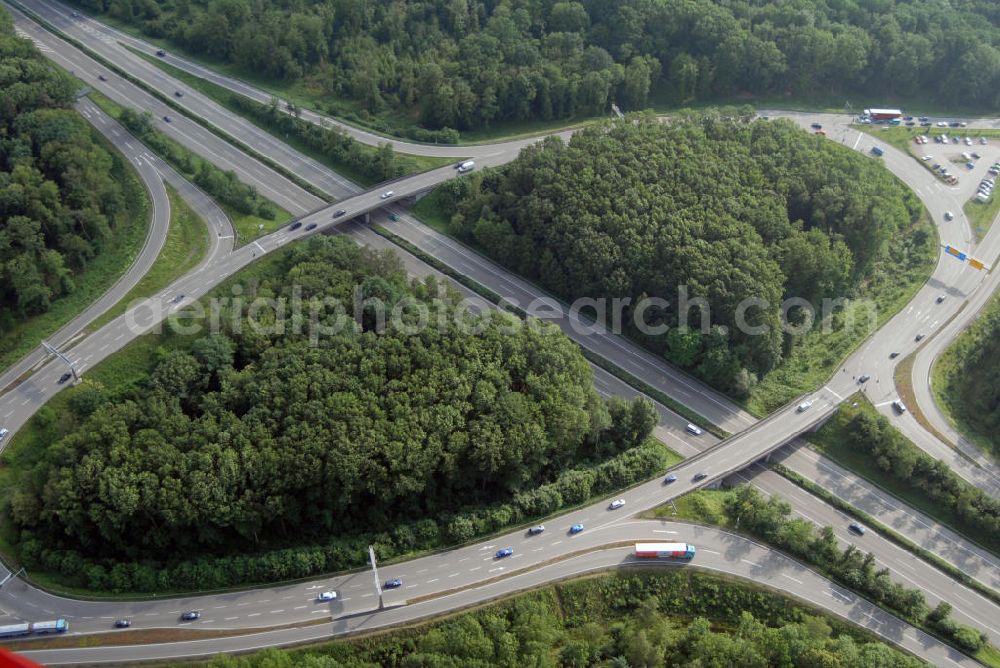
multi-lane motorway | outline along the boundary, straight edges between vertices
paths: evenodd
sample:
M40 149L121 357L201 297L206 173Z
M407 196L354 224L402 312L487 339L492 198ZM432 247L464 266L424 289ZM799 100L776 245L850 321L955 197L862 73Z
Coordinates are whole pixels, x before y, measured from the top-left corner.
M853 385L847 382L848 374L845 366L845 371L813 397L813 404L809 409L800 413L791 408L785 412L758 423L752 432L738 435L725 445L684 464L679 470L681 479L667 493L659 482L649 483L628 493L629 509L655 505L692 487L689 476L702 466L715 478L728 470L737 470L774 446L790 439L831 411L845 393L853 390ZM753 418L714 393L705 390L693 381L673 371L654 358L616 337L603 335L583 338L607 342L601 353L645 380L649 378L654 386L662 386L674 394L680 389L689 394L678 399L731 431L738 433L754 422ZM161 122L161 128L189 147L203 155L208 154L228 169L235 169L244 180L255 184L263 194L272 193L278 203L294 213L301 214L323 206L323 202L277 175L263 165L247 158L214 135L206 131L198 124L189 121L181 115L174 113L171 123ZM75 72L80 76L124 104L157 112L161 104L164 116L171 113L162 103L108 72L76 50L22 18L18 17L18 26L39 42L48 46L46 54ZM401 223L394 231L411 240L415 238L452 260L447 263L465 273L481 272L485 279L475 278L503 295L515 290L522 290L526 301L518 300L523 307L532 299L545 297L533 286L511 276L498 267L462 248L448 239L420 233L421 229L405 216L401 216ZM260 240L203 267L158 297L153 303L169 309L176 308L172 300L183 294L180 304L189 302L252 260L257 254L267 252L303 235L284 230ZM381 189L351 197L349 193L358 192L356 186L325 172L325 168L304 162L286 147L272 145L280 143L266 137L258 151L270 158L284 165L318 188L336 197L348 197L343 201L337 203L336 208L347 208L353 216L363 211L376 209L386 203L378 197ZM94 338L105 346L89 345L87 339L73 348L72 354L84 364L92 364L119 347L138 331L155 323L159 316L150 312L139 311L129 314L139 327L128 328L124 318L109 324L109 330ZM936 577L944 577L908 554L894 555L886 548L873 541L876 553L882 563L888 563L902 579L921 584L934 582ZM956 605L956 617L961 621L975 624L989 633L993 638L997 637L997 630L983 625L980 620L997 618L997 612L990 603L967 591L959 591L947 597ZM392 187L398 197L422 190L454 175L454 171L448 167L394 183ZM24 385L30 400L22 413L27 414L51 395L54 379L46 377L46 368L40 374L36 374ZM125 63L130 58L155 72L157 77L163 76L159 70L132 55L122 56L123 50L115 44L115 40L88 24L90 29L80 31L105 48L118 50L105 56L116 63ZM478 164L498 164L512 158L520 146L497 145L486 149L476 146L476 158ZM259 625L285 624L291 613L280 605L273 610L247 612L247 620L259 620ZM107 628L107 621L98 618L120 614L109 605L101 609L109 615L82 615L74 623L74 629ZM682 421L671 415L668 424L657 431L658 435L669 439L670 445L687 453L698 447L688 442L683 447L672 441L678 441L678 425ZM384 246L386 242L361 226L353 224L346 231L365 243ZM821 522L829 521L810 509L829 509L815 499L803 498L797 508L817 517L810 517ZM328 209L322 209L303 218L304 222L317 221L320 225L319 230L334 226ZM230 116L226 111L206 105L198 107L211 123ZM978 554L983 576L995 585L995 564ZM254 144L253 136L240 136L242 122L227 128L226 133L248 144ZM615 382L620 388L621 382L609 376L597 373L598 386L614 391ZM20 583L15 586L24 588L20 596L23 610L30 612L31 592L39 593ZM403 255L409 269L418 275L428 270L417 259ZM199 622L201 629L225 626L225 616L220 620L206 616ZM168 94L179 85L170 79L157 79L157 89ZM572 544L553 540L551 547L554 555L565 555ZM603 515L602 505L578 511L588 520ZM954 279L952 268L941 264L934 277L944 280ZM606 542L615 538L602 535L603 528L588 528L587 533L596 540ZM158 624L162 616L172 614L173 609L141 613L150 616L149 621ZM64 14L46 18L54 24L59 20L67 20L72 27L75 23L66 9ZM265 606L273 600L269 598L271 590L262 590L263 594L257 594L257 604ZM203 104L196 93L190 91L180 99L193 104ZM759 485L782 485L781 478L768 482L764 480L767 474L761 474L755 482ZM960 541L947 536L946 541L973 555L974 550L962 545ZM609 528L630 523L613 515L608 521ZM64 11L53 3L40 3L32 8L39 12L44 7L55 7L54 12ZM439 567L447 567L451 553L436 557L439 561ZM571 318L560 321L561 326L573 330ZM433 584L428 577L424 582L430 594L434 592ZM132 648L130 658L137 658L143 649ZM301 165L304 172L309 172L308 178L299 173L292 165ZM898 336L878 344L884 346L901 340ZM99 71L109 80L103 83L96 77ZM0 397L0 415L8 397ZM472 577L472 582L482 582L484 578L477 575ZM419 587L419 582L414 584L407 575L408 586ZM349 605L348 597L345 593L342 600L342 605ZM461 575L448 573L446 577L460 579ZM941 532L928 532L940 540ZM418 562L407 562L405 568L409 569ZM31 390L35 391L35 402L30 401ZM200 599L199 603L211 603L212 599ZM789 497L789 492L782 487L781 494ZM469 573L479 573L475 568L470 566ZM143 78L138 74L130 69L131 75ZM844 519L837 518L842 529ZM901 574L913 571L913 577ZM949 581L945 578L944 586L949 588ZM179 601L165 604L179 606ZM516 587L511 579L510 591ZM359 597L361 604L365 598L362 593ZM927 183L920 183L918 189L924 187ZM282 154L289 163L282 162ZM57 605L50 598L49 605ZM496 286L497 280L502 281L502 285ZM171 625L176 622L176 616L171 620ZM929 593L938 587L929 587ZM864 365L865 359L856 362ZM83 43L79 35L73 35ZM454 255L449 256L441 248ZM502 564L496 568L508 568ZM449 591L449 587L437 591ZM217 648L203 651L219 651ZM925 202L929 197L923 193ZM257 626L258 622L254 621L251 625ZM949 593L946 588L941 594ZM661 413L667 413L661 406ZM236 623L238 619L227 620ZM99 84L107 84L103 89ZM516 555L523 553L517 549ZM463 151L464 156L470 151ZM287 593L282 596L293 596ZM88 616L93 619L84 620Z

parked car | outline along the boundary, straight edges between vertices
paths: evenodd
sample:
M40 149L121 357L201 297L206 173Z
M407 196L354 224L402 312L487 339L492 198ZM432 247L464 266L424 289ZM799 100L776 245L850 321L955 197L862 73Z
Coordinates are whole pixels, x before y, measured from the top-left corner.
M338 210L334 213L333 218L338 218L346 214L348 212L347 211L343 209L339 209L341 210Z
M694 482L695 481L699 481L706 478L707 477L707 473L703 472L697 472L693 477Z
M585 529L583 524L575 524L570 527L569 534L576 534L581 532Z
M129 628L131 625L131 620L124 618L120 618L114 621L114 628Z
M336 600L337 596L336 591L324 591L318 595L317 599L320 601L329 601Z
M72 373L68 372L66 372L61 375L58 381L58 384L63 384L72 378Z
M915 341L919 342L920 341L926 336L922 333L918 333L915 337Z
M620 498L613 501L609 504L609 510L613 510L618 509L624 506L626 502L624 498Z
M528 533L530 535L539 535L545 531L545 525L539 525L534 527L529 528Z
M495 554L495 558L500 559L505 558L511 556L514 552L512 547L508 547L498 550Z
M393 589L401 587L403 583L402 579L397 578L385 581L383 588L388 589Z
M677 481L678 477L674 474L669 474L665 477L664 482L665 484L669 484Z
M921 122L928 122L929 120L929 118L925 116L922 116L917 119Z
M380 198L384 200L389 198L393 196L395 192L391 190L383 192L380 196Z
M314 223L310 223L305 227L305 231L310 231L316 228L317 227L317 223L313 222Z
M293 231L301 227L303 222L299 221L295 221L289 225L289 231Z
M200 611L190 610L192 611L186 611L181 614L181 619L185 621L192 621L196 620L200 618Z
M866 528L862 525L857 522L853 522L849 524L849 530L858 535L862 536L866 533Z

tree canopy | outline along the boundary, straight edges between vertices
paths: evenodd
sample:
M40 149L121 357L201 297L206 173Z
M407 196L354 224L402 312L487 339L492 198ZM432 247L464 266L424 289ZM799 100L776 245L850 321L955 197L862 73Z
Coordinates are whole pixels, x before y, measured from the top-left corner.
M73 100L73 83L48 63L29 40L16 37L10 16L0 10L0 335L25 318L48 311L53 301L73 291L76 277L100 251L127 211L122 186L113 176L117 158L96 140L93 130L70 106Z
M784 358L788 343L782 336L780 305L785 298L802 298L821 313L823 299L848 296L867 275L892 236L906 230L921 212L918 199L874 161L802 131L787 121L751 121L749 111L725 116L715 112L675 117L667 124L641 116L603 123L576 133L567 144L555 136L523 150L518 159L496 171L485 170L444 188L446 205L455 209L454 229L506 265L569 300L584 297L633 300L624 311L626 330L679 366L690 369L718 388L740 395ZM669 326L667 333L645 333L634 326L637 312L647 324ZM644 297L664 298L671 306L637 310ZM708 309L684 309L683 288L689 301L707 299ZM805 316L795 308L787 316L792 325ZM700 315L708 311L711 326L702 331ZM765 326L764 334L740 325L741 315L747 326ZM767 301L740 311L750 298Z
M369 114L387 110L406 116L412 111L424 128L482 128L496 121L558 118L606 112L613 101L628 111L644 108L652 95L677 106L698 99L738 95L824 95L922 97L984 108L1000 107L1000 14L992 0L884 0L880 2L809 0L758 2L747 0L581 0L410 0L391 2L336 0L294 3L259 0L76 0L82 6L105 12L158 38L166 38L200 55L233 63L254 74L291 81L298 80L332 98L349 98Z
M230 303L223 311L224 332L197 338L162 355L147 381L117 397L111 391L82 393L72 405L77 426L47 449L32 471L22 475L9 507L23 538L102 557L132 559L215 553L305 542L335 535L391 530L395 524L528 493L578 462L601 459L644 442L656 420L644 402L604 404L593 388L590 368L577 348L552 326L513 326L521 322L508 314L483 324L482 333L468 335L457 328L455 296L441 293L433 282L409 286L397 256L360 249L343 237L317 237L273 260L245 292L242 303ZM379 334L377 309L370 304L338 332L311 342L305 327L288 326L265 332L244 322L254 298L338 299L350 311L356 285L365 299L380 297L389 311L404 302L428 307L430 326L413 333L389 325ZM266 323L275 324L276 312L265 308L257 315ZM329 311L319 321L332 325L337 315Z

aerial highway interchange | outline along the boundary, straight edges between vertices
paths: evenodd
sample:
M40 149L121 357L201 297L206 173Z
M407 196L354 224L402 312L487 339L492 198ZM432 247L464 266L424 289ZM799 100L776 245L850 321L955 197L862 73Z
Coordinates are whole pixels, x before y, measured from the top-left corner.
M858 390L856 376L872 375L864 391L919 446L995 496L1000 482L995 467L985 460L974 466L908 414L893 413L895 353L916 354L915 374L925 373L934 357L973 319L995 290L995 274L977 271L942 254L932 277L908 305L852 354L823 388L762 420L620 337L607 333L587 334L574 313L554 320L572 339L734 435L718 443L707 433L695 437L683 431L686 421L657 403L661 421L655 435L688 458L672 470L679 480L666 487L659 478L625 492L626 508L608 512L605 501L549 520L541 537L518 533L379 569L382 576L403 578L403 588L385 593L388 609L376 612L370 573L362 572L301 584L152 602L100 603L58 598L15 580L0 590L0 607L9 615L25 619L51 613L70 619L74 633L106 632L115 617L131 616L136 628L175 627L181 610L200 609L204 614L190 629L265 628L330 618L330 623L220 639L149 645L33 651L26 654L44 663L78 663L189 656L295 642L419 619L571 574L626 563L629 548L605 547L662 535L699 544L698 566L762 581L853 620L939 665L972 663L968 658L897 620L791 560L738 536L685 524L633 519L632 515L732 474L792 500L796 511L818 523L836 526L839 540L852 543L845 516L755 462L824 421L846 397ZM52 2L32 2L29 10L162 95L184 87L178 104L330 197L327 203L181 114L158 124L160 130L249 183L319 233L335 228L367 246L395 247L356 219L366 214L433 257L540 316L557 301L492 262L413 220L397 202L456 176L451 165L392 182L389 202L380 197L386 186L365 191L179 83L121 46L121 41L151 54L156 49ZM169 313L199 297L258 257L308 234L285 228L234 251L228 221L206 201L196 208L217 230L211 251L203 265L153 299L161 308L133 310L85 337L73 339L86 322L67 328L68 353L83 373ZM919 545L946 555L979 581L1000 589L1000 562L987 554L804 448L781 451L785 465L810 477L825 476L842 498L864 488L865 511L898 528ZM957 620L984 630L995 643L1000 637L998 606L883 538L869 534L863 545L909 585L925 589L931 604L944 598L954 606ZM975 248L965 216L943 225L944 211L960 211L968 193L939 183L911 157L885 146L885 165L919 195L938 227L942 243L967 249L991 266L997 260L1000 233L993 230ZM18 26L53 60L121 104L150 110L158 120L172 109L9 6ZM37 368L38 353L4 376L4 386L33 366L36 370L0 398L0 419L13 433L59 389L55 381L64 369L54 361ZM478 166L501 165L534 139L476 146L438 147L395 141L396 150L475 159ZM137 165L148 164L177 188L182 181L85 100L80 111ZM772 117L786 115L804 126L821 121L831 139L865 152L879 142L848 127L849 116L767 112ZM601 392L629 396L637 392L596 366L594 379ZM418 259L399 251L413 276L438 274ZM258 97L265 94L213 73L215 83ZM316 604L316 592L333 587L342 593L335 603ZM207 70L170 55L170 63L202 76ZM499 563L492 552L512 545L513 558ZM351 128L357 139L375 143L386 139ZM935 417L935 427L958 443L961 439ZM929 395L920 397L925 413L936 415ZM333 220L332 211L347 208L350 221ZM570 537L566 530L578 522L586 531ZM109 298L89 319L117 300ZM693 474L704 471L708 477L695 483ZM795 409L801 401L812 402L806 411ZM930 337L921 347L916 334ZM197 190L185 198L197 202Z

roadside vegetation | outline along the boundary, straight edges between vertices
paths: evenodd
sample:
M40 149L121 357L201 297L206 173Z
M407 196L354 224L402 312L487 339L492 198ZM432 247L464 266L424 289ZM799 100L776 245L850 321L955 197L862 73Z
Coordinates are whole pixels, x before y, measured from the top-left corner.
M118 354L90 372L82 385L60 392L10 444L0 460L5 537L21 564L67 586L114 592L212 589L310 576L364 564L367 544L374 544L382 560L454 544L522 524L645 479L666 469L678 457L648 437L657 419L649 401L601 400L593 388L590 369L576 347L554 328L499 315L474 337L455 330L456 297L442 294L435 283L409 284L397 255L362 250L344 237L320 236L260 261L239 276L244 301L223 306L223 332L212 335L143 337ZM250 303L257 296L334 298L351 308L356 285L364 299L382 298L389 313L400 304L425 304L434 325L411 337L391 324L379 335L379 308L367 303L358 321L323 312L319 323L340 329L311 344L307 327L263 330L244 320ZM256 322L274 325L276 313L266 308ZM229 297L234 278L213 293Z
M850 624L773 591L723 577L686 570L665 569L654 574L627 572L569 581L521 595L443 620L382 634L297 650L270 649L250 656L219 658L201 665L210 668L334 668L438 666L569 666L766 666L770 665L914 668L925 664Z
M355 4L334 0L294 6L271 0L192 5L168 0L142 4L102 0L76 0L79 5L137 29L149 37L212 62L241 77L263 84L287 99L387 133L437 143L458 141L461 132L496 129L509 134L538 123L606 115L613 101L626 111L646 108L652 98L674 107L716 99L797 100L820 97L842 100L874 96L886 103L917 98L933 103L956 102L982 109L1000 108L1000 29L990 0L974 0L959 6L891 0L876 10L853 2L843 6L810 1L793 8L740 1L723 5L713 1L671 2L440 3L416 0L393 4Z
M114 306L90 325L89 330L95 330L124 312L132 301L148 297L158 292L196 267L204 259L209 247L208 229L205 222L190 208L173 187L166 185L171 208L171 216L167 237L159 255L151 268L133 288Z
M298 108L292 103L282 109L275 97L269 105L261 104L172 66L158 58L135 50L136 54L209 97L231 112L243 117L265 130L273 133L294 148L306 154L360 185L367 186L452 163L453 159L396 153L389 144L373 147L358 142L341 129L334 127L321 127L298 118Z
M960 478L946 464L923 453L892 426L886 418L878 413L864 397L856 395L852 401L842 403L834 417L809 439L815 448L841 465L898 497L908 504L996 554L1000 555L1000 503Z
M623 310L623 332L670 362L739 399L757 413L767 413L817 385L868 332L905 304L934 266L935 236L915 196L879 165L840 146L805 133L784 121L753 121L752 111L730 109L679 116L666 126L649 117L630 117L630 123L606 122L581 131L566 144L554 137L524 150L517 160L497 170L484 170L440 186L428 205L440 208L432 222L567 301L582 298L631 300ZM783 333L781 302L792 297L809 303L817 323L806 334ZM636 326L636 308L646 296L668 301L641 314L648 326L661 330L653 334ZM789 326L808 328L808 311L794 306L786 313ZM748 300L765 300L740 313L737 307Z
M270 201L260 196L253 187L240 181L234 171L225 172L152 127L151 115L147 112L140 113L120 106L101 94L93 91L88 95L103 110L121 123L155 153L212 197L226 212L232 222L237 234L238 246L279 228L291 219L291 215Z
M677 508L692 519L721 525L751 535L817 568L820 572L911 623L941 637L971 655L976 656L988 647L986 635L971 627L957 623L949 618L951 606L943 601L930 610L920 589L910 589L893 581L888 568L878 569L874 554L861 552L852 544L841 550L831 527L817 528L810 520L792 517L791 504L777 496L765 498L753 485L741 485L725 492L695 492L690 496L705 497L687 501ZM669 505L658 510L666 516ZM703 510L708 514L698 517Z
M0 232L0 369L6 368L85 309L116 282L139 254L149 227L149 197L138 178L117 152L73 109L74 81L60 70L51 67L30 41L16 36L8 13L0 12L0 91Z
M1000 460L1000 386L996 381L1000 368L1000 299L994 297L979 316L935 362L932 372L932 388L937 404L956 428L995 460ZM998 551L1000 551L1000 538L998 538Z

